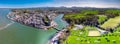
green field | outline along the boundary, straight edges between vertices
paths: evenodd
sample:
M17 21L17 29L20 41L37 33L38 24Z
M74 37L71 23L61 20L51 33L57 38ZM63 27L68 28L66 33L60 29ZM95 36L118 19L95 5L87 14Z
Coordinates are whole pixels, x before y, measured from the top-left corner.
M120 16L113 18L111 18L102 25L100 26L103 28L107 29L108 28L112 28L113 29L119 25L120 23Z
M72 30L71 29L71 33L68 37L64 42L64 44L119 44L120 40L120 32L117 31L120 30L120 26L118 29L117 27L117 30L113 33L104 34L100 36L91 36L93 37L88 36L89 29L90 30L96 30L96 28L87 26L88 27L83 28L85 29Z

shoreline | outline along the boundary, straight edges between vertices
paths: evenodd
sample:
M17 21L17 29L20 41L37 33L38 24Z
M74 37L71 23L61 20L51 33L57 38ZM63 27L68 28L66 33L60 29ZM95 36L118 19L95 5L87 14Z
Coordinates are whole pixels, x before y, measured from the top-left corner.
M48 44L54 44L57 39L59 42L59 38L63 33L64 35L66 30L68 30L63 28L67 28L65 27L64 26L61 30L56 28L57 30L57 31L52 37L49 41L48 39ZM18 23L20 22L15 21L15 19L14 18L10 18L10 14L11 16L12 14L10 11L9 14L8 13L7 18ZM54 26L52 28L56 27L53 25L56 23L58 26L57 22L53 21L52 20L51 26L48 27ZM68 26L68 24L65 20L62 19L64 15L63 13L62 17L59 18L63 20L64 21L60 21L63 22L67 23L67 25L65 26ZM42 29L45 30L49 30L47 29ZM23 24L23 25L25 24L21 23L19 24ZM56 15L55 19L57 17ZM30 25L25 25L28 26ZM32 26L31 25L31 27L32 27Z
M60 44L58 43L60 38L63 34L66 34L64 33L68 30L67 29L63 29L61 30L56 32L56 34L52 36L53 37L49 40L48 40L47 44Z

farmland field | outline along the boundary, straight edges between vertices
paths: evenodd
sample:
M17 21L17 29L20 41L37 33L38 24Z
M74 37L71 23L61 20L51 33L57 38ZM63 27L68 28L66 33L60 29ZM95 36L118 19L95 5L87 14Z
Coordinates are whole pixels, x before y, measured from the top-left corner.
M120 25L119 27L120 21L120 15L119 17L120 13L120 10L105 10L101 12L96 10L83 10L79 13L69 14L64 16L65 19L70 22L70 21L75 23L71 23L74 25L75 24L80 25L78 24L82 24L84 28L80 29L73 29L76 27L72 26L74 27L70 29L70 34L66 39L64 42L64 44L119 44L120 40ZM103 33L99 30L103 30L103 32L105 31L108 33L106 33L101 34ZM108 31L112 29L115 29L111 31ZM99 26L101 27L96 27Z
M90 27L88 26L83 29L73 30L71 30L71 33L68 37L64 42L64 44L119 44L120 38L120 32L116 32L119 30L120 30L120 27L116 29L117 30L113 32L115 33L102 34L104 35L98 36L90 36L92 37L88 36L89 30L97 30L93 27Z
M113 29L119 25L120 23L120 16L118 16L114 18L111 18L102 25L100 26L103 28L107 29L108 28L112 28Z

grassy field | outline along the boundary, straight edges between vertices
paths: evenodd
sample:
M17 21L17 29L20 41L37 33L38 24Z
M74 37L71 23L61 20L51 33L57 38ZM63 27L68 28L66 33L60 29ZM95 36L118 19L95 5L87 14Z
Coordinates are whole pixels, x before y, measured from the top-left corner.
M64 43L65 44L79 44L83 42L83 43L87 43L84 41L87 41L88 38L89 40L88 36L89 30L96 30L96 28L94 27L87 26L85 27L83 28L85 29L80 29L76 30L72 29L74 30L71 30L71 34L70 35Z
M120 24L120 16L113 18L111 18L102 25L101 26L101 27L107 29L105 28L110 28L114 29L116 27Z
M77 30L71 30L71 34L70 35L64 42L64 44L119 44L120 40L120 31L118 34L118 30L120 30L120 27L118 28L117 29L114 33L102 34L104 35L98 36L90 36L92 37L88 36L88 35L89 30L93 29L91 30L97 30L93 27L90 27L88 26L83 29Z

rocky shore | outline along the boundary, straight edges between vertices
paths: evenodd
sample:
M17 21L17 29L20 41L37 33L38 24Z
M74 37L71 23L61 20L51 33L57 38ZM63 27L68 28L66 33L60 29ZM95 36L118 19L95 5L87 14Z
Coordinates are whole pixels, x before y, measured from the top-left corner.
M33 27L41 29L45 29L46 30L50 28L58 26L57 25L57 24L53 19L58 15L56 13L52 12L39 12L37 11L36 13L36 10L15 10L11 12L6 16L9 18L9 19L15 21L19 23Z
M67 29L63 29L57 32L56 33L48 42L47 44L63 44L63 42L67 37L69 35L69 31Z

